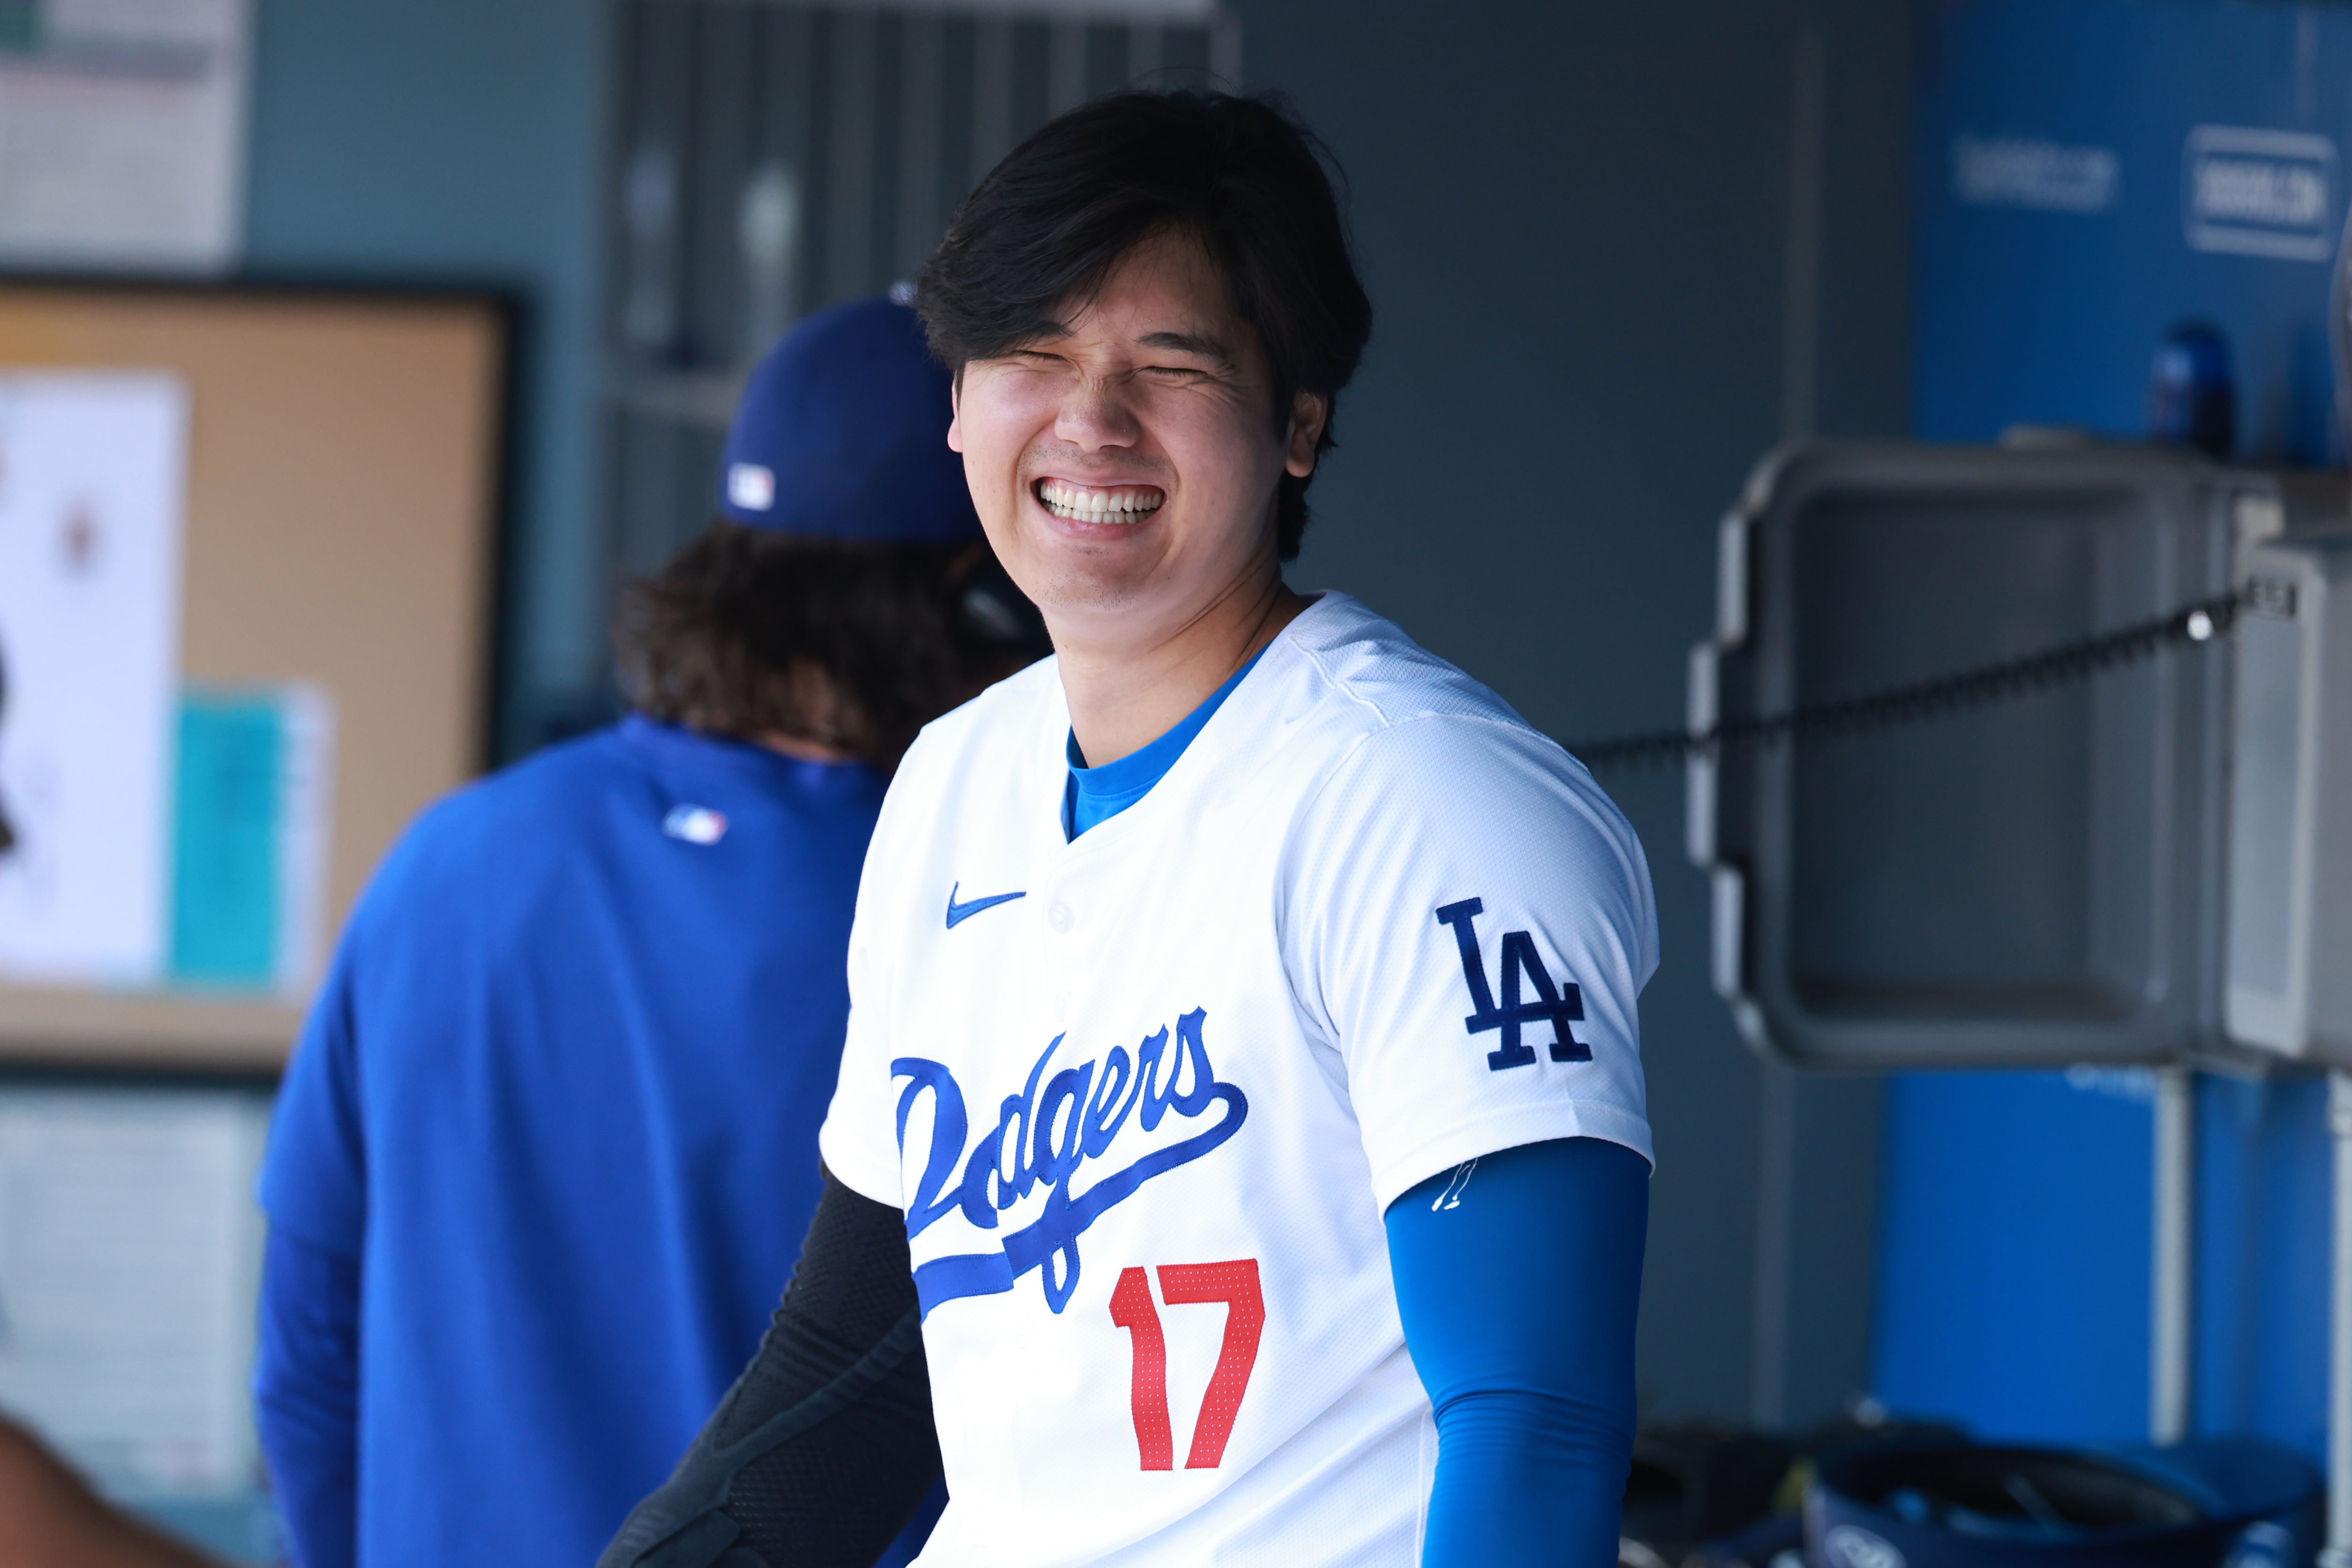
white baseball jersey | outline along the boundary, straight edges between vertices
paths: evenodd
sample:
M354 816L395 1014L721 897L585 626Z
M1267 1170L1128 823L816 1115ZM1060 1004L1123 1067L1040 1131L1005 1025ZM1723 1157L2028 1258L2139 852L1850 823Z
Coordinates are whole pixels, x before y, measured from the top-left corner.
M867 1197L906 1209L950 1507L919 1562L927 1568L1153 1563L1413 1564L1434 1468L1435 1427L1400 1328L1382 1209L1414 1184L1483 1154L1546 1139L1593 1135L1649 1154L1635 999L1657 962L1653 893L1638 840L1583 768L1485 689L1349 598L1326 593L1285 630L1147 797L1071 842L1061 829L1069 716L1055 662L1039 664L928 728L896 774L866 861L849 957L853 1017L821 1149L835 1176ZM1496 1333L1560 1333L1535 1303L1496 1302Z

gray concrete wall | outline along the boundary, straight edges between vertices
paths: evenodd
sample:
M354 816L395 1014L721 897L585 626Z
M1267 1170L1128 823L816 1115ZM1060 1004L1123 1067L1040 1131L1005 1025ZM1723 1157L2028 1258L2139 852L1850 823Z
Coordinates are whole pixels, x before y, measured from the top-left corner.
M501 634L502 753L536 744L549 717L574 706L603 680L593 457L605 8L595 0L257 0L247 249L248 271L263 276L395 283L486 282L513 292L524 308L513 460L513 531Z

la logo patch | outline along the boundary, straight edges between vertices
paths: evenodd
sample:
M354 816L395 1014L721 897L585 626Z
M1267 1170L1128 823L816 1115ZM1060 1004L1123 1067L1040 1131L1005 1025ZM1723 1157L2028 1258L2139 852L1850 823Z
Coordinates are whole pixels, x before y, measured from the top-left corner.
M1523 1040L1522 1030L1527 1023L1549 1022L1555 1035L1549 1052L1555 1061L1591 1061L1590 1046L1575 1038L1570 1025L1584 1019L1580 987L1572 981L1556 987L1538 954L1530 931L1506 932L1500 955L1502 1002L1497 1008L1489 986L1474 920L1484 909L1482 899L1475 897L1436 908L1434 918L1454 931L1475 1011L1464 1021L1470 1036L1499 1030L1502 1043L1486 1056L1491 1071L1533 1064L1538 1059L1534 1049ZM1533 999L1525 998L1523 981L1534 990Z

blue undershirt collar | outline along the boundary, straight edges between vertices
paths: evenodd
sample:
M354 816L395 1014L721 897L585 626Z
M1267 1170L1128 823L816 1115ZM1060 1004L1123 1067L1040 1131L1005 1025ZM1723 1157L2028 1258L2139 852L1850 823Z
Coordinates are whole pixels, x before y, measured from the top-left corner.
M1210 719L1265 653L1263 648L1188 716L1162 736L1127 757L1098 767L1087 768L1073 730L1065 746L1069 769L1062 811L1066 839L1072 841L1143 799L1166 774Z

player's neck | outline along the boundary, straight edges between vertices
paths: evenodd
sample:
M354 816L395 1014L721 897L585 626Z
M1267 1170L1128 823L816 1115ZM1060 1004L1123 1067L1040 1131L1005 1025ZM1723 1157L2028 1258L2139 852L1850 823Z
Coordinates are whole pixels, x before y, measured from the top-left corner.
M857 754L839 747L824 744L805 737L778 731L761 731L751 737L759 746L794 760L816 763L839 764L857 760Z
M1289 589L1276 574L1246 594L1234 595L1170 635L1146 645L1097 643L1056 638L1059 668L1077 745L1090 768L1103 766L1129 756L1170 731L1269 643L1310 602Z

